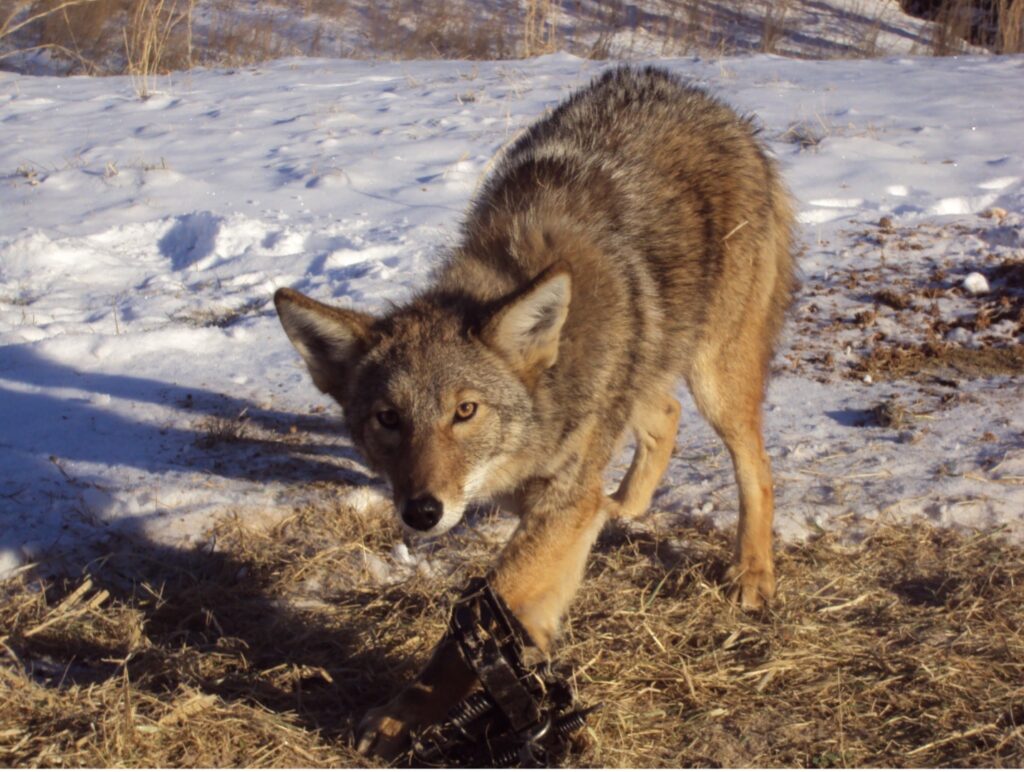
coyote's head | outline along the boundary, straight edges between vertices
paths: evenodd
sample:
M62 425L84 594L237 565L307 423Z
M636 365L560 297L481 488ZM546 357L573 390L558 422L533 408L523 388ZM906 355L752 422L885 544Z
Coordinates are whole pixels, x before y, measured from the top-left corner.
M371 465L390 481L397 510L408 527L429 535L441 535L459 522L468 503L509 491L522 479L526 464L522 455L537 420L533 392L544 371L555 364L571 293L570 273L564 266L552 266L523 289L488 304L458 294L430 293L379 319L355 311L324 305L290 289L279 289L274 299L284 330L305 361L317 387L334 397L342 407L353 439Z

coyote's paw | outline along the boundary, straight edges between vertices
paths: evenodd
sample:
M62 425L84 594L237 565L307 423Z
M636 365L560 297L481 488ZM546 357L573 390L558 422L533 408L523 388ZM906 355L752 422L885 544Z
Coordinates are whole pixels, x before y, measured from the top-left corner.
M741 563L732 566L726 574L726 581L731 586L730 599L746 611L756 611L762 609L775 596L775 584L774 573L772 567L755 569Z
M381 758L387 760L394 760L409 747L410 723L393 715L389 704L369 711L360 723L357 735L357 751L362 754Z
M603 513L608 520L623 518L628 520L628 516L623 515L621 502L617 500L614 496L604 496L602 500L601 509Z

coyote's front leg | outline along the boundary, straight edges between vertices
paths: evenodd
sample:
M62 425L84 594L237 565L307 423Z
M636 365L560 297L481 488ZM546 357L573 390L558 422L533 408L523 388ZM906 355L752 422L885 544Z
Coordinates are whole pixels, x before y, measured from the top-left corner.
M595 481L581 492L576 485L570 504L568 491L557 491L546 481L529 487L524 496L523 515L519 526L504 549L497 565L488 578L491 585L523 626L533 642L545 652L549 651L563 614L580 584L588 553L604 521L601 488ZM410 732L419 726L443 720L449 709L468 694L476 683L476 675L464 664L455 641L445 638L435 650L429 662L416 680L385 705L369 712L360 727L358 751L393 759L408 746Z
M367 713L360 725L357 748L360 753L393 759L407 748L410 731L418 726L442 719L449 709L468 694L476 681L475 673L463 662L456 641L445 638L435 649L428 663L415 680L388 703Z
M538 647L548 653L563 615L575 594L583 575L587 556L605 520L605 513L599 475L586 485L572 486L572 490L558 490L567 486L557 481L540 483L524 493L523 516L519 526L509 541L489 579L494 588L525 628Z

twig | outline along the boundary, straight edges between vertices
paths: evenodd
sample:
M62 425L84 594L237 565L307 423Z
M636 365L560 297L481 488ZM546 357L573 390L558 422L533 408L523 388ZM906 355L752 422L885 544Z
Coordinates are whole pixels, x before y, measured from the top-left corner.
M845 609L859 604L871 596L871 592L867 592L852 600L839 604L819 609L817 613L830 613Z
M76 609L72 609L93 586L92 579L86 579L84 583L67 597L44 621L25 632L24 637L31 637L61 621L79 616L103 604L109 597L109 591L103 589L97 593L83 606Z
M722 241L725 242L727 241L734 235L749 224L749 220L744 220L736 226L727 234L723 237Z
M908 752L908 756L916 755L941 746L977 735L997 728L997 723L989 723L973 729L951 735L924 745Z

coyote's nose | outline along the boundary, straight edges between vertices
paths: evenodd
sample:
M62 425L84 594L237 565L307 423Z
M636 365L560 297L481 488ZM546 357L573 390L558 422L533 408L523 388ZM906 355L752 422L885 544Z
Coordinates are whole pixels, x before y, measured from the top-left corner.
M429 494L407 501L402 516L406 524L415 529L423 531L431 530L441 519L443 514L443 503Z

